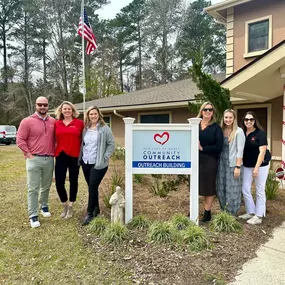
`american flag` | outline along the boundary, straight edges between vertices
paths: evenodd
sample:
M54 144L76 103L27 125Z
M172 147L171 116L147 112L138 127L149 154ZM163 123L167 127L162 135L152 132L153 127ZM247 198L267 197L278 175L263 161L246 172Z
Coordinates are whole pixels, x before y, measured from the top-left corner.
M97 48L96 42L96 38L89 23L87 14L84 7L84 27L83 25L84 31L84 39L88 40L87 41L86 49L86 53L89 55ZM80 19L78 27L78 33L82 38L82 17L80 17Z

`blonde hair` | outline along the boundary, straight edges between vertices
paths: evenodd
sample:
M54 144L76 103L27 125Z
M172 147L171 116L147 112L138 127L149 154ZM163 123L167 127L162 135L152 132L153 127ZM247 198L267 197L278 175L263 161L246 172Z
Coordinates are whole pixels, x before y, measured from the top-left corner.
M228 142L232 142L236 135L236 133L238 128L236 112L232 109L226 109L223 114L223 115L220 126L221 126L222 130L225 131L223 130L227 127L226 126L224 122L224 117L226 113L230 113L233 114L234 119L233 122L232 126L232 130L228 139Z
M209 125L213 124L216 120L215 115L215 110L214 105L210 102L204 102L201 106L199 112L197 116L197 118L203 118L202 113L203 109L208 105L211 105L213 109L213 114L211 120L209 121Z
M79 115L79 113L76 108L71 102L67 101L63 101L58 107L55 112L55 115L58 120L63 120L64 118L64 114L63 116L62 111L63 105L69 105L71 107L72 111L72 116L73 118L77 118Z
M103 118L103 115L97 106L90 106L87 110L85 114L85 116L84 123L85 127L89 127L91 126L91 122L89 118L89 114L92 110L96 110L98 112L99 116L99 118L98 123L103 126L104 125L106 124Z

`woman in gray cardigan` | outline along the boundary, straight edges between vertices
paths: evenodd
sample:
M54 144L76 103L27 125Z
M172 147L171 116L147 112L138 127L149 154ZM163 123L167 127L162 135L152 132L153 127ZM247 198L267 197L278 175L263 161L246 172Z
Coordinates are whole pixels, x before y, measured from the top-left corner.
M221 154L218 168L217 181L217 195L220 205L221 209L230 213L235 216L239 210L241 202L242 184L242 161L243 153L245 142L245 136L243 130L237 126L237 122L236 115L235 111L231 109L224 110L223 118L221 122L221 127L223 131L224 139L224 145L223 150Z
M85 127L82 136L82 142L79 161L81 163L86 182L87 182L89 195L88 200L87 215L83 221L83 225L87 225L100 213L99 204L99 193L98 189L100 184L108 169L109 159L115 148L114 137L111 130L105 122L99 108L95 106L90 106L85 115Z

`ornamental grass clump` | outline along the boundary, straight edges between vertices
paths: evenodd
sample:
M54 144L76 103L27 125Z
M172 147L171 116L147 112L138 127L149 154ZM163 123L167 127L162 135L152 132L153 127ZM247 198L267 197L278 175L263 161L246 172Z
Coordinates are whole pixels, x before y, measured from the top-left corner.
M265 189L266 197L267 200L272 200L276 199L276 198L278 194L279 187L279 183L276 178L276 174L275 171L271 170L270 170L267 177Z
M151 241L158 244L163 244L170 243L174 242L177 238L177 234L174 227L169 223L167 222L156 222L150 226L148 235L149 235L150 242Z
M110 224L106 229L103 235L103 241L110 244L112 243L116 245L120 244L128 238L129 234L129 232L126 226L119 223L112 223L114 224Z
M190 247L191 250L196 251L200 251L204 249L210 248L210 242L209 242L203 229L198 226L194 224L195 225L191 225L184 230L183 230L181 234L182 236L182 242Z
M151 223L151 221L146 218L146 217L142 215L138 215L134 217L129 224L130 227L136 229L141 230L149 228L149 227Z
M235 217L234 217L230 214L224 211L223 211L214 216L214 217L210 224L210 228L212 231L219 232L229 233L236 232L241 232L242 228L242 225L237 221Z
M91 232L96 235L102 235L109 224L109 222L105 217L99 216L92 220L88 226L88 227L90 231Z
M179 214L175 214L171 219L171 222L176 229L179 230L183 230L187 228L189 226L194 224L189 218L184 215L180 213Z

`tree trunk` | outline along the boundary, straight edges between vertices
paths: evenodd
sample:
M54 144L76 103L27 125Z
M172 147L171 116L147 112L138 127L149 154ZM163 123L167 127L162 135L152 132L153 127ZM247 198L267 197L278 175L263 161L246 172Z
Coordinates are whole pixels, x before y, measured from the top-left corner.
M5 30L6 28L4 23L2 27L3 29L3 58L4 68L3 66L4 74L4 91L8 91L8 76L7 59L7 55L6 38L6 30Z
M141 90L142 88L142 42L141 35L140 24L139 20L137 24L138 32L138 44L139 52L138 73L138 86L139 88L137 89Z
M43 46L43 77L44 85L48 84L47 83L47 70L46 55L46 42L44 37L42 44Z
M29 114L31 115L33 112L33 106L30 89L29 86L29 71L28 52L28 27L29 23L28 20L28 16L25 11L24 18L24 27L25 31L24 38L24 88L26 96L25 95Z
M162 45L161 60L161 74L162 78L161 80L163 84L165 84L167 79L167 33L165 28L164 27L163 34L163 41Z
M124 92L123 77L123 68L122 55L121 46L120 49L119 54L120 52L119 59L120 57L119 62L119 69L120 75L119 73L120 79L120 89L122 93Z
M62 75L63 83L64 95L66 100L69 100L68 86L67 81L66 61L65 60L65 51L63 39L63 33L62 20L60 8L59 8L58 12L59 26L60 45L61 54L62 66Z

